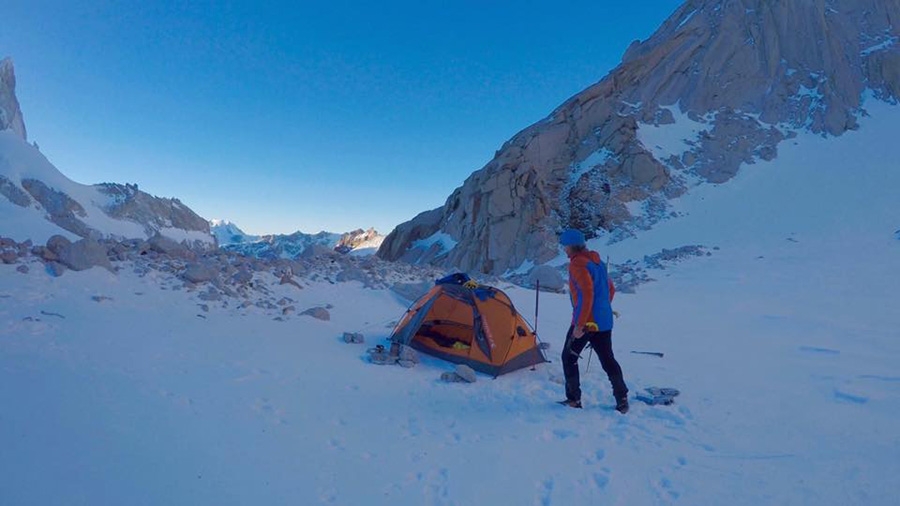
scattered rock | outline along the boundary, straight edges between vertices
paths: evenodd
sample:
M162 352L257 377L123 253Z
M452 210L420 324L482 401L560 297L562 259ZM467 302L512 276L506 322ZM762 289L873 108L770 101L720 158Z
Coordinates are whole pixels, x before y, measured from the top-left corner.
M16 252L12 251L4 251L0 253L0 260L4 264L12 264L18 262L18 256Z
M287 315L292 312L296 312L296 308L293 304L289 306L285 307L282 310L282 315Z
M466 365L461 364L456 366L455 373L466 382L473 383L477 381L476 373L472 368Z
M250 270L242 269L232 275L231 279L233 283L238 284L245 284L251 282L253 278L253 274Z
M27 274L29 272L29 268L28 266L23 264L23 265L18 266L16 270L21 273L23 274Z
M46 270L51 276L58 277L62 275L66 271L66 267L62 264L58 262L54 261L50 261L45 265Z
M412 348L408 346L401 345L400 348L398 358L401 361L410 362L414 364L419 363L419 359L418 352Z
M70 240L64 236L58 235L53 235L47 240L46 247L49 251L58 256L61 251L66 247L72 244Z
M388 351L381 345L376 345L376 347L368 349L367 352L370 362L379 365L385 365L397 363L397 357L391 356Z
M181 276L186 280L195 283L200 283L210 281L217 276L217 271L211 267L203 264L193 263L187 266Z
M359 333L351 333L345 332L343 335L344 342L350 344L350 343L359 344L364 343L365 341L363 334Z
M191 256L189 250L181 244L167 237L157 234L156 234L147 241L150 250L166 255L183 258Z
M82 239L64 246L63 246L56 252L59 257L59 261L67 267L74 271L80 271L89 269L96 266L103 267L112 271L112 266L108 258L106 248L95 240L89 239Z
M439 380L450 383L464 382L466 381L455 372L443 372Z
M281 278L280 283L282 285L289 284L294 286L298 288L298 289L302 289L302 286L297 283L297 282L293 280L292 276L289 274L285 273Z
M100 303L107 300L113 300L113 298L107 296L97 295L96 295L91 297L92 300L96 302Z
M197 296L202 300L207 301L218 301L222 300L222 296L220 292L213 286L209 286L207 290L201 293Z
M330 314L328 310L322 307L316 307L305 310L301 315L307 315L320 320L325 321L330 321Z

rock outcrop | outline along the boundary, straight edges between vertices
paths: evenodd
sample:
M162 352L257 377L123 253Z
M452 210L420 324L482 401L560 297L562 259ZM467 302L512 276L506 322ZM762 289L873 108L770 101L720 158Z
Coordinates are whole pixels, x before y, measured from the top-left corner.
M16 79L12 59L5 58L0 61L0 131L9 129L23 141L27 141L27 134L22 113L15 93Z
M498 151L493 159L450 195L443 207L422 214L393 230L377 253L383 259L422 262L498 275L519 268L526 260L540 265L557 255L556 234L561 228L574 227L614 241L668 216L668 202L698 184L727 182L743 166L776 157L779 142L802 130L834 136L857 127L857 116L864 113L863 97L896 102L900 95L900 4L894 0L812 0L800 2L772 2L765 0L688 0L648 40L631 44L620 65L601 81L569 99L546 118L518 133ZM435 255L434 244L422 239L445 233L455 245Z

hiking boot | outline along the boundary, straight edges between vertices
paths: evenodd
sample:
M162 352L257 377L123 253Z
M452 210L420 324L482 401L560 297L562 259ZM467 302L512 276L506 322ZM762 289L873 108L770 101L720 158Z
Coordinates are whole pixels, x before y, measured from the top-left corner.
M629 404L626 396L622 398L617 399L615 409L622 414L626 414L629 410Z
M580 400L565 400L563 401L559 401L559 404L572 408L582 409L582 404Z

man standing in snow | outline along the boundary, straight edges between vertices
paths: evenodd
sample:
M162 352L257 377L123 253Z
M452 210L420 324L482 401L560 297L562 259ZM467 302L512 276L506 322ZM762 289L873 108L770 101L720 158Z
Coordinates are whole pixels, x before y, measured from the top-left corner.
M578 358L588 342L597 354L613 388L617 411L624 414L628 411L627 389L621 368L614 356L611 342L613 315L611 304L616 289L608 276L607 267L597 252L587 249L583 232L569 228L560 235L560 242L569 257L569 285L573 311L572 321L562 353L562 360L565 378L566 400L560 403L573 408L582 408Z

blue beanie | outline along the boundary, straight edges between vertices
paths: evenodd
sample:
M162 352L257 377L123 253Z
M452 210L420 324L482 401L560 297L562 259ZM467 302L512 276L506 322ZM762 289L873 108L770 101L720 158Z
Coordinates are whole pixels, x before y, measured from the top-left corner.
M565 229L560 236L559 241L562 246L584 246L586 242L584 234L580 231L575 229Z

